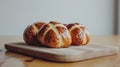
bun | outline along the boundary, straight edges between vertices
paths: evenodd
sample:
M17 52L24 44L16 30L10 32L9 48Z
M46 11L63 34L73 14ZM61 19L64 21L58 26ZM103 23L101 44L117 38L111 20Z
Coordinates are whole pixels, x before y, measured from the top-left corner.
M71 45L84 45L88 44L90 40L90 36L87 28L83 25L77 23L63 24L60 23L55 21L52 21L48 23L42 22L37 22L28 26L27 27L24 31L23 36L24 41L28 44L30 45L39 46L44 46L54 48L69 47Z
M88 44L88 43L90 40L90 38L88 30L84 25L81 25L77 23L73 23L66 25L71 35L72 39L72 45L84 45Z
M37 22L28 26L27 27L24 31L23 36L24 41L28 44L31 45L35 45L39 44L38 39L37 41L37 36L39 29L46 23L42 22Z
M66 26L64 26L64 25L54 21L53 21L49 22L49 23L44 25L39 31L37 37L39 42L48 47L58 48L62 47L66 47L70 46L72 41L70 40L72 40L71 37L71 36Z

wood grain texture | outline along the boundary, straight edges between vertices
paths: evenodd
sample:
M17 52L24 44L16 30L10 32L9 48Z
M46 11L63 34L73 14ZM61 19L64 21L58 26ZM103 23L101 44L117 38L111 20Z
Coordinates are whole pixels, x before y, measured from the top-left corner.
M63 62L71 62L85 60L94 58L99 57L106 56L110 55L117 54L117 53L119 50L119 48L115 46L109 45L104 46L102 45L95 45L91 44L83 46L71 46L68 48L52 48L40 47L27 45L24 43L7 43L9 44L5 44L5 47L7 50L19 53L32 56L35 57L36 57L52 61Z
M65 63L53 62L37 58L30 56L24 55L17 53L12 52L10 51L6 51L5 46L4 48L6 42L7 43L20 42L24 42L22 36L0 36L0 67L120 67L120 51L116 54L118 55L113 55L102 57L92 59L78 62L69 63ZM111 45L119 47L119 51L120 49L120 35L101 35L99 36L91 36L91 39L90 44L102 45L109 46ZM70 51L69 52L70 54Z

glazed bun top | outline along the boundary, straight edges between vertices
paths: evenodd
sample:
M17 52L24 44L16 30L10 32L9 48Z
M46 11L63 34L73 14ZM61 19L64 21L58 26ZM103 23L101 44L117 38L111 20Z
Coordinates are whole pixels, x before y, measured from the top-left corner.
M36 37L39 30L44 24L47 24L43 22L37 22L35 23L34 23L30 25L29 24L25 30L24 30L23 34L23 38L26 43L30 45L34 45L38 44L38 42L37 37Z
M87 28L85 28L87 27L78 23L62 24L58 22L54 21L52 21L48 23L42 22L37 22L30 25L25 28L27 29L25 29L23 34L23 38L26 43L30 45L43 46L55 48L65 47L69 47L71 45L84 45L88 44L90 40L90 36Z
M49 22L49 23L44 25L38 33L38 36L37 37L39 41L40 42L46 46L51 47L57 48L62 47L66 47L70 46L72 41L71 42L71 37L69 32L67 28L67 27L62 24L59 24L61 23L54 21L53 21Z
M88 44L88 43L90 39L89 33L87 28L85 28L87 27L78 23L70 23L72 24L68 24L66 25L71 35L72 39L72 45L83 45Z

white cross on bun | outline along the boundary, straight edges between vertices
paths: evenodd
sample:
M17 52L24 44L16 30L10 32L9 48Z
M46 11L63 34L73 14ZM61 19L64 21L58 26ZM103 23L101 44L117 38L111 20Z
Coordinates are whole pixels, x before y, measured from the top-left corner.
M23 36L24 41L28 44L30 45L39 46L44 46L54 48L58 48L69 47L71 45L75 45L79 46L80 45L84 45L88 44L90 40L90 36L87 28L83 25L77 23L63 24L60 23L55 21L52 21L48 23L42 22L37 22L32 24L28 26L27 27L24 31Z
M88 30L85 26L78 23L70 23L72 24L67 24L69 25L65 24L65 27L66 25L71 35L72 39L72 45L84 45L88 44L88 43L90 40L90 36Z
M30 45L38 45L39 43L37 39L37 35L40 28L45 24L47 23L41 22L36 22L36 23L26 26L28 27L24 30L23 34L23 38L26 43Z
M55 48L66 47L70 46L72 41L71 40L71 36L67 28L67 27L62 24L58 23L60 22L51 21L50 23L44 25L39 31L37 37L39 42L46 46Z

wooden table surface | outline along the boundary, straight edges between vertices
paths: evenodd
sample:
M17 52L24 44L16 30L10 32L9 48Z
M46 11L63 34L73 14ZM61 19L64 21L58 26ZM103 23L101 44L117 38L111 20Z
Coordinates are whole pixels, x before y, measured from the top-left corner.
M41 59L35 58L28 56L24 55L11 52L7 51L4 47L4 44L7 43L15 42L19 42L23 41L22 37L18 36L0 36L0 67L120 67L120 53L119 51L117 55L113 55L109 56L96 58L83 61L68 63L63 63L53 62ZM108 35L106 36L91 36L91 39L90 44L106 45L114 45L119 47L120 49L120 35Z

